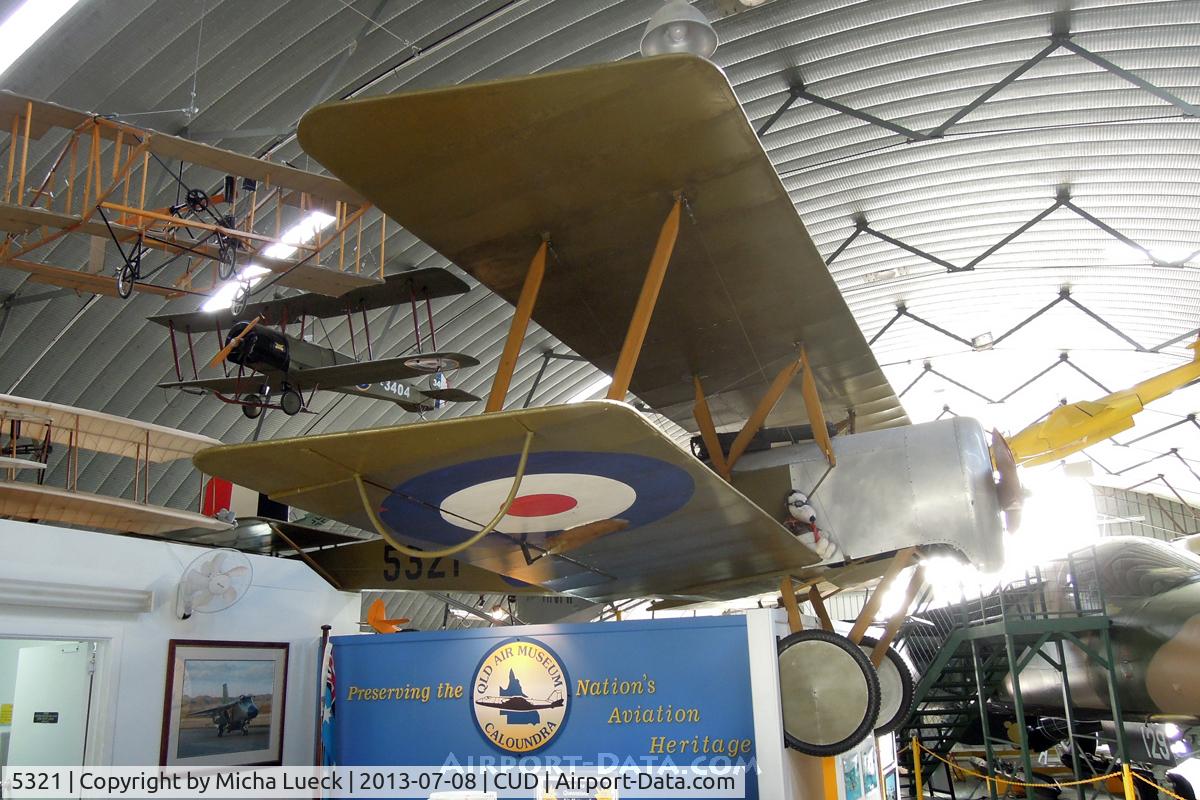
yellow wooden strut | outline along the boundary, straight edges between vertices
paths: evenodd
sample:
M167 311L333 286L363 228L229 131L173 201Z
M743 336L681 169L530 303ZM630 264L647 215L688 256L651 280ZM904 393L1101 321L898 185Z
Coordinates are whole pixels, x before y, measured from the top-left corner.
M759 431L796 374L801 368L801 362L793 359L777 375L768 390L745 423L732 444L727 459L730 471L749 446L754 437Z
M679 231L682 197L677 191L673 205L662 226L626 335L613 375L613 381L607 394L607 399L623 401L628 391L633 374L665 276Z
M731 479L731 473L715 429L714 423L703 390L699 376L693 376L695 392L695 402L693 408L693 416L697 424L703 442L708 452L710 461L716 473L727 481Z
M531 261L513 317L485 408L485 413L502 410L520 351L545 272L548 241L544 239Z
M882 634L870 655L870 659L875 667L879 667L886 655L886 652L897 635L917 594L925 584L924 565L918 565L911 577L901 605L888 621Z
M901 571L908 566L916 552L916 548L910 547L896 552L890 562L884 575L867 600L847 638L854 644L859 644L864 634L878 612L884 596L892 583Z
M803 370L801 385L801 391L810 425L812 429L814 439L825 455L830 467L836 466L836 458L834 454L813 372L809 363L804 345L800 345L800 360Z

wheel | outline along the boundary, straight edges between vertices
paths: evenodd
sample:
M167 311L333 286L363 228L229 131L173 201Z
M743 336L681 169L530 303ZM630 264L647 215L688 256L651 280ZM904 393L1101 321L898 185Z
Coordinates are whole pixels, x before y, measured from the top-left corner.
M135 276L133 268L129 263L125 263L119 268L116 280L118 293L121 298L128 299L131 295L133 291L135 283Z
M218 257L217 266L219 280L226 281L232 278L236 269L236 244L233 240L226 236L218 234Z
M880 697L879 679L867 656L844 636L823 630L804 630L780 640L778 654L784 734L786 745L803 753L816 756L830 756L845 752L863 741L873 730L879 715Z
M915 690L915 684L910 669L900 654L891 647L887 648L885 657L876 671L879 680L881 697L879 714L874 732L876 736L882 736L895 731L905 722L911 711ZM863 636L860 642L860 648L869 658L878 640L869 636Z
M234 293L231 303L230 308L232 315L236 317L244 311L248 300L249 290L248 286L239 286Z
M1167 772L1165 776L1172 792L1186 800L1196 800L1196 796L1193 787L1186 777L1180 774L1172 772Z
M250 419L256 419L262 414L262 399L259 395L251 393L243 396L241 408L244 415Z
M286 415L291 416L298 414L302 410L303 404L303 399L299 391L291 387L286 387L283 391L280 397L280 407Z
M185 199L188 208L195 214L202 214L208 209L210 200L206 192L200 189L189 189L186 194Z

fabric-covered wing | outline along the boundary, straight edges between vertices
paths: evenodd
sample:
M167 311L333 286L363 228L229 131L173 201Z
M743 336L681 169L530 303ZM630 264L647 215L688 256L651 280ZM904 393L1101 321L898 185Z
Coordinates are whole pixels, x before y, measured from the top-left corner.
M387 381L411 379L432 374L440 370L449 370L479 365L478 359L459 353L429 353L425 354L289 371L288 382L298 388L321 388L350 387Z
M0 481L0 517L58 523L84 528L152 535L187 528L200 528L213 531L231 528L228 523L190 511L141 503L130 500L24 482Z
M407 229L510 302L516 302L526 270L546 231L556 253L535 305L534 319L585 358L611 374L658 234L678 189L686 195L687 209L631 387L637 397L691 429L692 374L702 377L717 425L743 422L777 373L804 343L829 416L855 411L858 430L906 424L907 418L721 70L704 59L674 54L492 82L323 104L307 113L298 128L301 145L312 155ZM767 423L796 424L807 420L799 388L790 389Z
M466 293L469 287L460 278L442 268L422 268L387 276L382 284L355 289L336 298L316 293L307 293L280 299L248 304L236 319L229 309L213 312L200 311L152 316L148 320L164 326L173 325L176 330L196 332L227 330L239 319L248 320L261 315L272 324L282 321L297 321L303 316L325 318L409 303L413 299L420 301Z
M63 445L73 444L83 450L110 454L126 458L147 458L154 463L161 463L191 456L202 449L220 443L217 439L184 431L95 411L43 401L0 394L0 421L21 420L23 435L36 441L44 439L48 432L52 443Z
M241 377L235 376L167 382L157 384L158 388L175 388L185 390L203 390L226 394L231 394L257 391L265 381L273 384L281 382L280 376L245 375Z
M461 542L482 528L500 507L511 486L527 431L532 433L528 467L513 507L492 533L459 557L467 563L551 590L593 599L688 593L689 587L717 584L744 576L794 572L820 560L776 521L666 437L636 411L623 403L596 401L393 427L213 448L195 457L198 468L267 494L274 499L368 530L374 526L358 495L353 475L362 475L371 504L400 540L428 550ZM535 552L561 530L600 519L624 519L627 529L596 539L562 557L544 557L528 565L519 546L523 537Z

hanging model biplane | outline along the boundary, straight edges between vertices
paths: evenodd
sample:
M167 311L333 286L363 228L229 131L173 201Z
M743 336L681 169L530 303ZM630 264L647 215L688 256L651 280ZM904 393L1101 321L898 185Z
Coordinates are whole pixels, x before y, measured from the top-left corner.
M232 525L194 511L158 506L149 502L150 464L162 464L193 456L196 452L220 443L213 438L79 408L0 394L0 428L5 459L0 464L0 518L64 524L85 528L155 535L188 527L221 532ZM80 450L134 459L134 478L129 499L78 490ZM45 483L50 454L61 447L65 478L63 488ZM20 480L27 472L34 476L33 480Z
M380 220L378 267L363 260L364 213L371 207L358 194L334 178L138 127L113 118L0 91L0 137L7 135L7 168L0 199L0 266L29 273L30 280L91 293L127 297L135 290L167 297L209 293L220 281L241 280L238 302L244 302L251 289L250 267L270 275L269 283L334 296L382 282L387 220ZM78 268L41 261L64 236L87 242L88 260ZM201 285L199 271L212 263L211 284ZM44 166L44 177L36 182L29 173ZM113 275L112 252L119 254Z
M431 300L466 293L468 285L444 269L428 268L391 275L378 285L357 289L335 298L310 293L247 305L237 318L230 310L157 315L149 319L169 329L177 381L158 384L162 388L209 392L225 402L240 405L246 417L257 418L264 408L278 408L290 416L304 411L318 389L393 401L409 411L427 411L440 402L474 402L479 397L449 386L443 373L479 364L475 358L457 353L420 352L424 338L420 328L418 302L424 305L428 320L430 345L437 348ZM411 304L417 354L374 360L367 311L402 304ZM350 329L353 353L348 355L305 339L306 321L345 316ZM219 377L200 377L194 356L193 333L214 332L221 346L208 366L221 366L227 373ZM192 379L185 379L175 338L177 331L184 335L192 370ZM354 336L354 316L362 318L365 360L360 360ZM286 333L289 325L299 325L297 336ZM426 376L427 385L404 382ZM229 375L226 360L238 367Z
M380 533L394 552L426 559L452 557L512 580L593 600L644 597L685 604L779 590L798 629L797 591L821 602L820 585L843 587L884 578L873 598L921 551L951 551L985 568L1000 566L1004 511L1019 494L1009 459L997 458L1003 480L996 482L987 438L977 422L960 419L911 426L721 70L700 58L672 55L507 80L324 105L307 113L298 130L303 147L355 190L517 308L483 416L216 448L194 459L204 469L314 513ZM786 694L810 705L784 705L787 741L811 754L840 753L894 718L881 719L875 650L886 652L901 612L868 658L858 644L880 605L872 604L849 638L820 629L795 632L780 660ZM613 377L607 400L507 411L501 410L530 318ZM683 450L625 401L628 393L698 434L704 461ZM340 547L343 568L357 547L362 559L380 558L370 544ZM812 662L836 665L831 670L804 670Z

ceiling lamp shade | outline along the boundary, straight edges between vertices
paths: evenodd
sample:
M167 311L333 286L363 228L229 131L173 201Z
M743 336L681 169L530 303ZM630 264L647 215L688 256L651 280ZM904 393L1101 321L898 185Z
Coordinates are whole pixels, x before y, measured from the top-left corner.
M706 58L711 57L717 48L718 41L715 31L703 13L695 8L686 0L668 0L649 20L640 44L641 54L646 57L673 53L689 53Z

